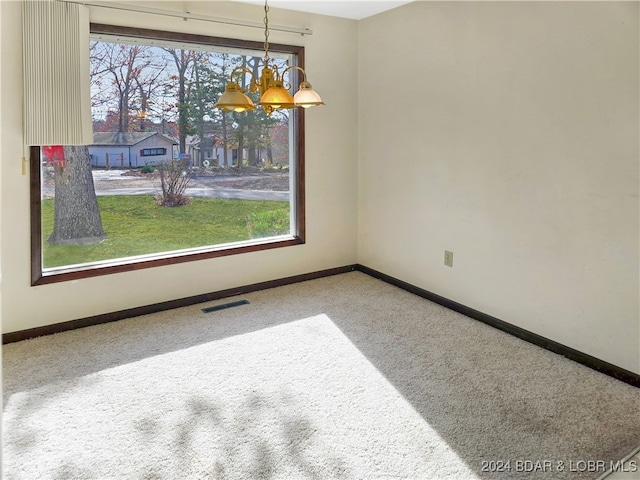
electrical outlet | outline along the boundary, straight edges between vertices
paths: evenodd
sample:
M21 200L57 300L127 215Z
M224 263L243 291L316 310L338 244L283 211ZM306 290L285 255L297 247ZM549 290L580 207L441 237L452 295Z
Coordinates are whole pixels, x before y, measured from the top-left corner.
M444 265L449 267L453 267L453 252L446 250L445 249L444 258Z

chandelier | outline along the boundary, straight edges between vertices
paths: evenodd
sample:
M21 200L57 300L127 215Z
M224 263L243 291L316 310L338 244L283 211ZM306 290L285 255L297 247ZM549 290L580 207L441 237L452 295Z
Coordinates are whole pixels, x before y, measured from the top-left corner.
M247 87L251 93L260 91L260 99L258 103L266 112L269 116L277 109L292 109L297 107L308 108L324 104L319 95L306 80L306 72L298 66L289 66L280 73L277 66L271 63L269 55L269 38L268 15L269 8L265 0L264 15L265 32L263 68L259 80L255 78L253 71L243 66L236 67L232 71L224 92L214 107L226 112L243 112L257 109L254 103L239 84L239 77L247 73L252 77ZM299 90L292 97L288 90L289 86L285 88L284 75L291 70L299 70L302 74L303 80L299 86Z

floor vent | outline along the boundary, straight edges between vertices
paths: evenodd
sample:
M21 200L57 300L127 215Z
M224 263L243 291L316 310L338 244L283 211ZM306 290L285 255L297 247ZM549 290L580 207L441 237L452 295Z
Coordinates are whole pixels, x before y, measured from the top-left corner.
M250 302L246 300L239 300L241 301L232 302L205 308L202 309L202 312L207 313L226 309L242 305L249 304Z

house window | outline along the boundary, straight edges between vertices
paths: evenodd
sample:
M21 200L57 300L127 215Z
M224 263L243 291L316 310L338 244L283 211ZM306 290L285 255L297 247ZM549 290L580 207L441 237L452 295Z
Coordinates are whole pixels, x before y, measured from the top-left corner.
M260 109L246 113L225 113L213 108L233 68L240 66L259 74L262 64L262 43L186 34L91 24L91 92L94 141L92 145L31 147L32 285L36 285L300 244L304 242L304 112L297 110L276 111L270 116ZM270 44L270 56L281 71L289 65L303 66L303 47ZM295 87L299 78L284 78Z
M140 152L141 156L157 156L166 155L167 150L165 149L167 148L148 148L146 149L142 149Z

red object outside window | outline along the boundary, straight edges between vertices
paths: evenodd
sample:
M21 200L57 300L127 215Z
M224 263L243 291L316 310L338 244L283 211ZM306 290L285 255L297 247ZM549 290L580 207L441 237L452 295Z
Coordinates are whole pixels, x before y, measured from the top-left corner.
M56 145L54 146L42 146L42 152L44 157L47 163L54 164L58 164L62 167L64 167L65 160L64 151L64 147L61 145Z

